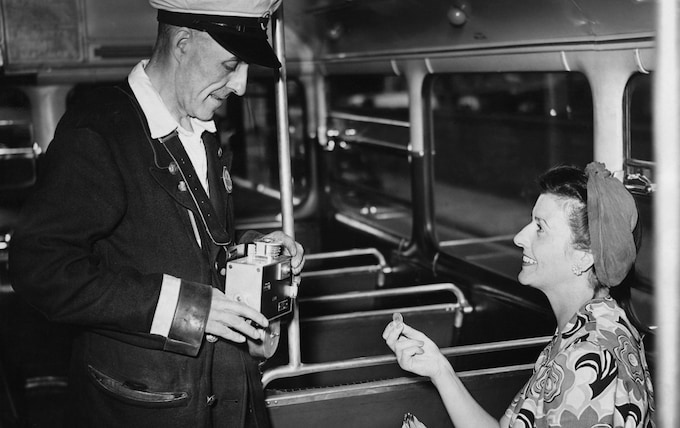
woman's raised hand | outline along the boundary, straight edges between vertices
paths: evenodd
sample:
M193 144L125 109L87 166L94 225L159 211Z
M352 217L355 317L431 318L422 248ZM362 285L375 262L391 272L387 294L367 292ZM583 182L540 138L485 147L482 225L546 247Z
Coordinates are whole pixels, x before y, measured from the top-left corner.
M395 353L398 362L401 368L421 376L425 376L430 378L437 377L447 369L451 370L447 359L443 356L435 343L425 335L419 331L409 326L403 322L400 314L395 314L393 321L387 325L382 335L390 349Z

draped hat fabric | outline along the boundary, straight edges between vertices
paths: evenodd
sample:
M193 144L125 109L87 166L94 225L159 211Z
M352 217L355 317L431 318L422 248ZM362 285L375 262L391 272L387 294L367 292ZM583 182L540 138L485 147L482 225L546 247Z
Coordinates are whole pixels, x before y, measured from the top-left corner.
M612 176L601 162L592 162L586 166L587 184L587 208L591 245L596 275L600 283L608 287L613 287L619 285L629 272L636 258L636 249L633 233L638 220L638 214L635 202L632 196L624 186L622 182Z

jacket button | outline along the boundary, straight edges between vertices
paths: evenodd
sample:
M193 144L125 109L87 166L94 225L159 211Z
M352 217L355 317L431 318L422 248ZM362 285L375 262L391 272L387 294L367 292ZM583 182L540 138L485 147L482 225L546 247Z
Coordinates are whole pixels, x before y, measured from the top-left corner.
M220 271L220 275L222 276L226 276L226 268L222 268Z
M186 192L188 189L186 183L184 181L180 181L178 185L178 190L182 192Z
M174 162L171 162L168 167L169 171L172 175L176 175L178 173L179 169L178 165Z
M215 405L217 401L217 397L215 395L211 395L207 397L207 406L211 407Z

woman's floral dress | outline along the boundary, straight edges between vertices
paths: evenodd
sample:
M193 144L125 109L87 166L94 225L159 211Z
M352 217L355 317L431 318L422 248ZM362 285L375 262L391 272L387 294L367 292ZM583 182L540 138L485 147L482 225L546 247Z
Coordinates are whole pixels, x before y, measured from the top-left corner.
M650 428L655 426L653 421L654 405L652 383L641 338L638 332L629 322L624 312L611 297L590 300L574 315L561 334L557 332L551 341L541 353L535 365L532 377L517 395L505 413L510 420L510 427L517 428L550 427L595 427Z

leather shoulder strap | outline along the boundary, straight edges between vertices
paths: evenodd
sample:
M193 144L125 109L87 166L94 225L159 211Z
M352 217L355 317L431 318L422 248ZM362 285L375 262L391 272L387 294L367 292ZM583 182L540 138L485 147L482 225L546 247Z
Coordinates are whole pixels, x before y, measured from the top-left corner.
M231 244L230 237L223 227L216 213L213 205L209 199L182 144L178 136L177 131L173 131L172 133L164 137L158 139L172 159L187 186L187 189L196 207L203 225L213 243L220 246L227 246Z
M172 164L181 175L193 202L202 224L212 242L219 246L228 246L232 244L232 240L219 219L211 202L208 197L180 140L176 130L157 140L173 160ZM132 94L123 88L117 87L128 97L134 108L149 143L154 147L154 141L151 137L147 122L139 104Z

